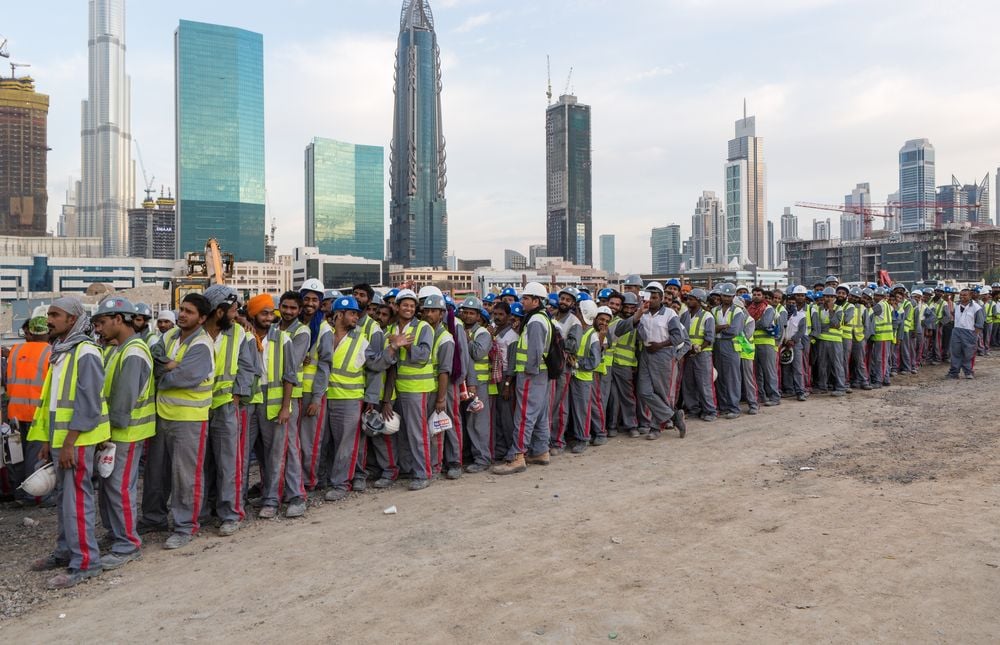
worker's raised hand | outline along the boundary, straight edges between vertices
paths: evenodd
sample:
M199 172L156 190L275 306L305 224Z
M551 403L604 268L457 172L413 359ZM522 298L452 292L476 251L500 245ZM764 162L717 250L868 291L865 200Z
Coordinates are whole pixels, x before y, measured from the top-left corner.
M413 338L406 334L397 334L390 336L390 346L394 349L398 349L404 347L410 347L413 343Z

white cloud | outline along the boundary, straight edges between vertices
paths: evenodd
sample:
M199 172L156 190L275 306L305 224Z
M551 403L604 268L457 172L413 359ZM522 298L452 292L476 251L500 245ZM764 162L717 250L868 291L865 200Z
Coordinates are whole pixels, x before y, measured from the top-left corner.
M492 12L486 12L471 16L463 21L454 31L458 33L466 33L488 25L495 20L497 16Z

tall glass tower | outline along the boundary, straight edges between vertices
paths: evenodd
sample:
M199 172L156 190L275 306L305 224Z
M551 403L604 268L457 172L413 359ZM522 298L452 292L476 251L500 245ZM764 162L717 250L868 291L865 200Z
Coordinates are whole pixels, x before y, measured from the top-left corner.
M735 260L741 266L750 263L763 268L767 263L766 240L766 173L762 150L762 138L756 136L754 116L747 117L744 106L744 118L735 122L735 138L728 142L728 154L725 166L726 195L726 257L719 262L728 264Z
M175 74L178 253L181 258L186 252L203 250L208 238L215 237L224 251L232 252L236 260L265 261L265 197L263 67L263 39L261 34L231 27L182 20L175 32Z
M578 103L576 95L563 95L546 110L546 147L547 213L546 223L547 251L550 256L563 258L575 264L592 266L591 124L591 106Z
M88 98L82 104L81 148L82 152L81 179L78 213L79 235L86 237L102 237L104 256L123 256L127 254L127 211L134 206L135 170L131 155L130 106L130 79L125 72L125 0L89 0L88 55Z
M359 145L316 137L307 147L305 153L305 246L317 247L321 253L328 255L349 255L378 260L384 260L384 147Z
M390 261L405 267L445 267L447 254L446 159L441 113L441 64L432 15L428 0L403 0L395 66L393 136L390 151Z
M899 198L901 205L900 231L905 232L931 229L935 226L936 214L935 164L935 149L928 139L920 139L908 140L899 151Z

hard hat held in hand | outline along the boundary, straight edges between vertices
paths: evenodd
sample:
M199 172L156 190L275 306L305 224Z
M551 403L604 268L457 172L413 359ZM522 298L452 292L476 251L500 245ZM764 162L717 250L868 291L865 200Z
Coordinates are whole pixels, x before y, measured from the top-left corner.
M54 464L49 462L37 470L22 482L19 488L32 497L44 497L52 493L56 485L56 476Z

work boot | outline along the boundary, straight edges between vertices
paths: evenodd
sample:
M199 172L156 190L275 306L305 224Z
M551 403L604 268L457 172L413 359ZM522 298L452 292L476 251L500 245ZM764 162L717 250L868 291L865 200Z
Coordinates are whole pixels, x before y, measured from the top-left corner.
M756 415L760 412L758 408L750 408L746 411L748 415Z
M456 480L460 478L462 474L462 470L461 467L456 466L448 468L446 474L446 478L450 480Z
M632 438L637 438L640 434L638 429L637 428L633 428L629 430L629 437Z
M611 428L607 429L607 437L611 438L616 437L618 436L618 432L617 428Z
M562 447L554 446L550 446L550 448L549 452L552 456L556 456L560 455L566 450Z
M656 440L661 436L661 431L653 429L649 431L645 438L648 440Z
M493 474L500 475L505 475L523 472L526 470L525 456L522 454L517 454L512 460L493 466L492 470Z
M413 479L410 483L408 489L411 491L416 491L421 490L427 488L430 484L430 480L426 479Z
M277 515L278 507L270 506L264 506L259 510L258 514L258 518L263 519L274 519Z
M846 391L832 391L830 396L837 397L842 397L846 395Z
M581 454L585 452L588 444L584 441L579 441L574 444L571 449L571 454Z
M68 567L70 560L67 556L67 558L60 557L51 552L48 556L34 560L30 568L31 571L42 571L58 569L62 569Z
M306 505L304 501L300 499L289 503L284 514L286 518L296 518L304 516L306 512Z
M709 414L711 415L706 415L701 417L701 420L705 422L712 422L716 421L718 417L717 416L716 414Z
M871 385L869 384L865 384L861 386L861 389L865 391L870 391L873 389Z
M598 435L592 440L592 445L596 446L600 446L604 445L608 443L608 437L604 435Z
M61 573L49 579L46 584L47 589L64 589L72 587L81 582L101 574L103 569L100 565L96 567L92 567L86 570L69 570L65 573Z
M179 533L174 533L168 537L164 544L164 549L171 550L180 548L187 545L191 541L192 537L191 535Z
M389 478L382 477L376 481L373 485L375 489L387 489L392 487L395 481Z
M801 402L802 402L806 401L806 397L807 398L805 394L798 394L797 396L797 400Z
M550 463L550 452L546 452L538 455L530 456L526 456L525 459L526 464L546 466Z
M678 409L675 413L673 419L674 425L677 429L679 433L679 438L684 438L686 434L686 422L685 413L682 409Z
M344 499L348 496L348 491L343 489L331 488L324 494L324 499L331 502L340 501Z
M222 523L218 530L218 535L222 537L226 537L230 536L234 534L238 531L240 527L240 523L235 521L230 520Z
M483 472L488 470L489 466L485 464L473 463L465 468L465 472L472 474Z
M137 549L127 554L116 553L112 552L101 556L101 564L104 570L114 570L133 560L140 560L142 556L141 550Z
M364 492L367 487L367 479L363 477L355 478L352 482L352 490L356 492Z
M722 417L727 420L732 420L737 418L741 415L740 414L736 412L728 412Z

